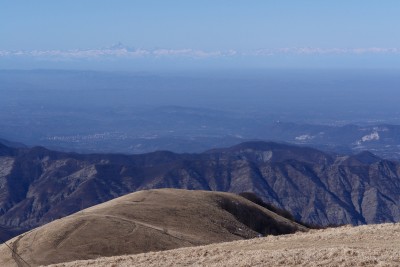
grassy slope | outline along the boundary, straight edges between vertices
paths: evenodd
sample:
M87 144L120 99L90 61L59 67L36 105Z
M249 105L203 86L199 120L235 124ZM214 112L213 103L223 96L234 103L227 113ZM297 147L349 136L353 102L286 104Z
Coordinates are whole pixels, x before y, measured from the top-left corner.
M312 230L306 233L302 232L283 236L270 236L262 238L238 241L165 251L118 257L106 258L88 261L80 261L57 265L52 267L102 266L134 266L138 267L165 266L295 266L394 266L400 266L400 223L396 224L387 224L352 227L347 226L320 230Z
M103 256L113 256L171 249L252 238L260 235L293 233L297 230L307 230L307 229L268 210L246 199L234 194L217 192L180 190L176 189L160 189L136 192L87 209L67 217L52 222L48 224L23 234L7 242L11 246L28 262L33 266L77 260L97 258ZM3 244L0 248L0 266L14 266L18 260Z

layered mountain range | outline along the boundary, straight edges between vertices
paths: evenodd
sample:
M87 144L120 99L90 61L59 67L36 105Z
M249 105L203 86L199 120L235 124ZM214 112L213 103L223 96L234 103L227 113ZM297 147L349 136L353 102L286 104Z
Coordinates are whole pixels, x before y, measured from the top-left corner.
M246 192L254 192L266 202L291 212L297 220L317 225L344 224L362 224L400 221L400 163L382 159L368 152L347 156L328 154L314 149L269 142L248 142L230 148L213 150L197 154L180 154L164 151L138 155L106 154L80 154L51 151L41 147L28 148L20 147L10 147L0 144L0 225L3 229L3 239L18 231L28 230L89 207L138 190L158 188L173 188L221 191L237 193Z

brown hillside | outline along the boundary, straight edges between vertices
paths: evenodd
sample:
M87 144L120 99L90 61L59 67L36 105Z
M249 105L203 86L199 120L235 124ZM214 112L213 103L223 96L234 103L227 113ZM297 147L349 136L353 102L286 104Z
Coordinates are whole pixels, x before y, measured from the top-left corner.
M292 233L299 230L307 229L282 217L235 194L203 191L194 191L171 189L160 189L136 192L87 209L67 217L60 219L21 235L7 242L24 259L33 266L101 257L157 251L221 242L252 238L262 235ZM0 266L16 266L20 260L3 245L0 248Z
M102 267L111 266L126 267L133 266L138 267L181 266L205 266L209 267L252 266L272 266L277 267L300 266L315 267L319 266L330 267L351 267L356 266L373 267L377 266L394 267L400 266L400 224L381 224L355 227L344 227L321 230L312 230L306 233L298 233L282 236L271 236L264 238L245 240L195 247L182 248L173 250L125 256L104 258L94 260L80 261L57 265L52 267L76 267L91 266Z

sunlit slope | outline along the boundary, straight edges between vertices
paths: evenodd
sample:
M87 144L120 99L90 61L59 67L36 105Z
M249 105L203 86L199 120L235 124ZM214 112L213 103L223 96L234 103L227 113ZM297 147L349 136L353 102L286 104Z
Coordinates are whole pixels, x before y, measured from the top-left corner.
M306 230L305 228L251 202L235 194L203 191L193 191L173 189L161 189L136 192L84 210L67 217L60 219L21 235L7 242L25 260L32 266L109 256L140 253L152 251L158 251L176 248L252 238L263 235L292 233L298 230ZM3 244L0 248L0 266L15 266L20 261L17 256L12 254Z
M66 267L89 266L117 266L121 267L134 266L138 267L173 266L268 266L325 266L329 267L338 266L400 266L400 224L382 224L354 227L348 226L323 230L312 230L305 233L299 232L292 235L276 236L217 244L179 249L167 251L126 256L105 258L87 261L80 261L57 265Z

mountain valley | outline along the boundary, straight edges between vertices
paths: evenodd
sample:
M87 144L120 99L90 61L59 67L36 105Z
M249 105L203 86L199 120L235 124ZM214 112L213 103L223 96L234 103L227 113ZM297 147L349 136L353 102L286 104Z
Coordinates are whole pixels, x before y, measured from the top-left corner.
M138 155L108 154L82 154L51 151L42 147L24 148L13 148L0 144L0 226L11 231L4 235L9 237L16 233L37 227L89 207L135 191L160 188L175 188L195 190L221 191L234 193L253 192L265 202L290 212L296 220L315 225L368 224L400 221L399 197L400 185L400 164L394 161L382 159L368 152L364 152L351 156L329 154L310 148L267 142L250 142L224 149L217 149L198 154L180 154L164 151Z

